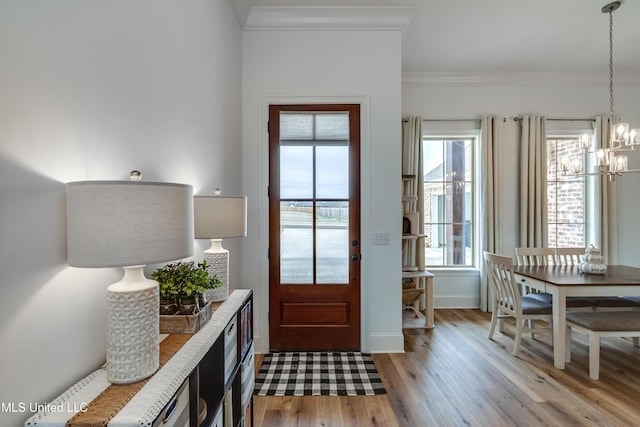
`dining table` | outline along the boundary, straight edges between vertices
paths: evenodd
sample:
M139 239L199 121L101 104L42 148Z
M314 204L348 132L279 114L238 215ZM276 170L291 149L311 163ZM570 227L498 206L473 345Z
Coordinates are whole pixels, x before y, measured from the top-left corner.
M640 296L640 268L623 265L608 265L605 274L590 274L582 273L577 265L555 265L551 266L514 266L514 273L516 281L524 286L548 293L552 295L553 348L554 366L559 369L564 369L566 354L566 298L576 296L584 297L603 296Z

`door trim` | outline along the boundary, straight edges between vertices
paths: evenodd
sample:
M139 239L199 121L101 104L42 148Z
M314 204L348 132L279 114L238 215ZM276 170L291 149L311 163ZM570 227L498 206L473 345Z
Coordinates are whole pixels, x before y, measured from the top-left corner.
M360 177L361 185L361 230L371 230L371 194L370 179L366 179L371 175L370 165L371 151L370 147L371 107L371 100L369 95L337 96L277 95L260 96L257 125L253 127L254 122L242 126L252 129L242 140L254 138L260 143L250 149L259 151L259 162L249 165L259 169L260 183L254 184L246 183L242 186L257 198L255 212L249 210L248 214L256 225L257 233L255 247L247 247L243 241L243 253L248 257L252 257L257 265L257 275L255 284L243 284L254 289L254 340L256 352L266 354L270 349L269 326L269 260L267 255L269 247L269 201L267 195L267 188L269 180L269 138L268 131L269 105L276 104L359 104L361 117ZM403 348L403 338L401 334L376 334L372 337L369 332L370 316L366 311L367 303L372 297L368 287L362 285L360 291L361 315L361 351L372 351L376 349ZM372 240L370 233L361 233L361 283L367 283L374 280L367 266L370 255ZM247 233L251 234L251 226Z

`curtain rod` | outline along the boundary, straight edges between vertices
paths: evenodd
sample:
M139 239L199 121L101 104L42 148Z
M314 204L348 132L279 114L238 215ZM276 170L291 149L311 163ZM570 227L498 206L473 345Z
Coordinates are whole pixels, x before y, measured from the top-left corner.
M595 122L595 119L591 118L575 118L571 119L555 118L546 118L547 121L569 121L567 122L576 121L590 121ZM513 117L513 120L518 122L522 121L522 117L515 116L517 117Z
M477 118L467 118L465 119L422 119L422 121L433 122L448 122L469 121L480 121L483 119ZM595 122L595 119L591 118L574 118L570 119L560 118L546 118L547 121L590 121ZM522 117L516 116L512 119L517 122L522 121ZM402 123L408 122L408 119L402 118ZM507 122L507 117L503 118L503 122Z
M468 121L480 121L483 119L477 118L463 118L461 119L422 119L422 121L431 122L449 122ZM405 123L409 120L403 117L402 122Z

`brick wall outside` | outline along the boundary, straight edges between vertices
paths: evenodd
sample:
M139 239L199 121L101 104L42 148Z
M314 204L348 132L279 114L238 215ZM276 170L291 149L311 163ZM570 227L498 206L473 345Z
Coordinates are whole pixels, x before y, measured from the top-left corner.
M547 206L549 233L548 247L585 247L585 199L585 181L583 177L564 176L561 170L557 167L561 159L566 156L574 158L582 155L577 139L549 139L547 145L548 166L547 179Z

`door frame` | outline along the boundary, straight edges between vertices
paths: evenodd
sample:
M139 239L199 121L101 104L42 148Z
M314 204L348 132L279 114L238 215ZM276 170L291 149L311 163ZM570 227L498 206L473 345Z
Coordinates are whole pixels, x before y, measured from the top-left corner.
M268 257L269 241L269 200L267 196L269 177L269 136L268 131L269 105L276 104L360 104L360 137L361 141L360 152L360 199L361 254L360 325L361 351L370 351L369 322L371 317L368 310L371 293L367 286L362 286L363 283L370 283L374 280L368 267L372 240L370 234L365 231L371 229L371 182L368 178L371 174L370 162L371 154L370 145L371 101L369 96L281 96L261 96L258 129L260 163L249 167L259 168L261 177L260 188L260 200L256 202L259 218L258 233L258 248L245 250L247 256L255 256L259 274L258 283L250 285L254 290L254 339L256 352L269 353L269 261Z

